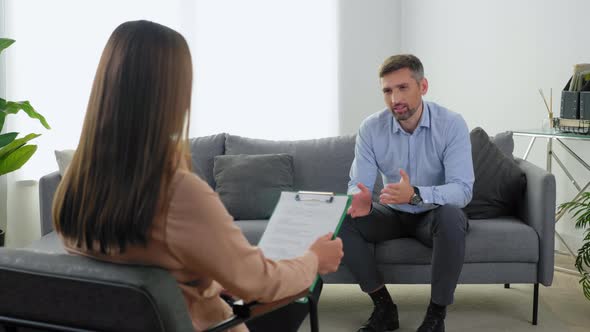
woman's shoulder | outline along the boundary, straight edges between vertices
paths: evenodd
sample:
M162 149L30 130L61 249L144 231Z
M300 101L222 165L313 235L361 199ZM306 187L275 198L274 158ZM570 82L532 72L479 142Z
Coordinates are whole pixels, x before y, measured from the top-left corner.
M214 192L207 182L200 178L199 176L187 169L178 169L175 173L172 180L171 184L173 191L178 192L178 191L185 192L203 192L210 193Z
M219 220L221 218L232 219L220 200L218 194L203 180L197 175L188 170L177 170L172 181L170 203L167 216L168 224L175 221L182 221L191 220L191 224L194 220L207 221Z
M201 207L206 206L212 207L218 203L219 197L217 193L209 186L207 182L200 178L197 174L185 169L178 169L173 177L170 188L171 207L179 208L182 210L200 210ZM219 202L221 206L223 205Z

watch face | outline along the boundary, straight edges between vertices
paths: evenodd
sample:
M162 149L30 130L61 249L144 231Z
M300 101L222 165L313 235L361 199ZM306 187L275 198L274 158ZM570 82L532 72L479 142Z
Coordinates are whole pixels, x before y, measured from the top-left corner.
M422 201L421 197L419 195L415 194L411 197L411 199L410 204L415 205L417 205L421 203Z

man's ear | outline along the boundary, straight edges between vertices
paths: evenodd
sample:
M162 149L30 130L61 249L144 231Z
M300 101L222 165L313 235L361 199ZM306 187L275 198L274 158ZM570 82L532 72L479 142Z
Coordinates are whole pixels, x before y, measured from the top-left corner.
M428 80L425 78L423 78L420 83L421 94L424 95L427 93L428 89Z

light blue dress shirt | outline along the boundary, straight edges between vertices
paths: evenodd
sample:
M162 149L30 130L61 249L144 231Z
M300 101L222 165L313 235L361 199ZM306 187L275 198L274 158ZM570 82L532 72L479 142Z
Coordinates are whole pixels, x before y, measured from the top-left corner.
M469 130L464 120L460 115L432 102L423 101L423 112L417 128L410 134L402 128L389 109L371 115L362 122L356 139L355 156L350 172L350 180L348 184L348 193L353 194L359 191L357 184L362 183L372 191L377 175L381 175L384 184L400 182L400 169L404 169L409 176L411 185L418 187L424 203L416 207L409 204L389 205L395 209L412 213L421 213L442 205L448 204L462 208L471 201L474 177Z

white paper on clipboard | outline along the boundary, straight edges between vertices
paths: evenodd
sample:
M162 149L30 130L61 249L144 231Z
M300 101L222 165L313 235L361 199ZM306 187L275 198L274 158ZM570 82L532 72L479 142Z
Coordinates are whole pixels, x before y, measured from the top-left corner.
M331 232L337 232L346 212L349 196L320 192L301 192L282 192L279 200L258 245L267 257L274 260L289 259L301 256L317 238Z

